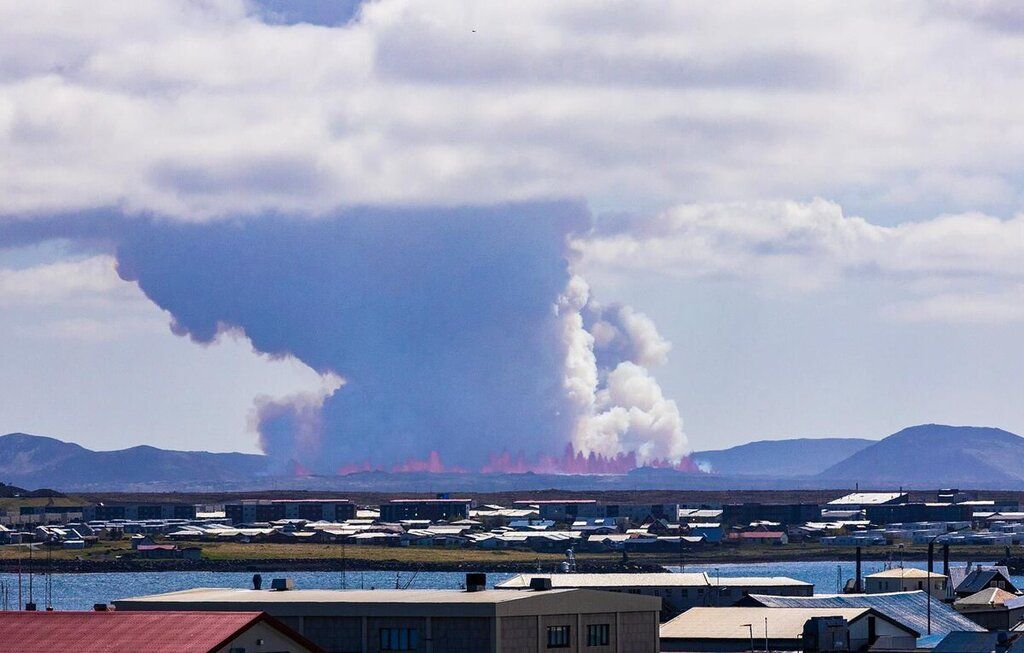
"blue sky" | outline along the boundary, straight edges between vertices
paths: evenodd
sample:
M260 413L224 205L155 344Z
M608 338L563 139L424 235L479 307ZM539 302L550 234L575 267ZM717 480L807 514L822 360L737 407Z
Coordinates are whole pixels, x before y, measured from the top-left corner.
M1024 219L1021 214L1024 144L1018 108L1024 100L1024 13L1012 2L800 3L503 3L378 1L370 3L141 3L130 13L119 3L5 5L0 14L0 432L27 430L106 449L144 443L173 448L256 451L260 406L292 397L329 396L353 368L313 370L298 354L272 356L254 351L242 324L203 345L170 330L177 310L116 272L120 233L142 223L212 225L279 216L297 226L335 216L351 207L405 207L429 213L452 207L568 199L588 208L594 227L569 233L570 274L587 280L590 300L632 306L632 354L605 365L595 319L627 330L628 314L576 303L583 321L566 332L565 386L586 385L572 442L603 452L716 448L759 438L884 435L921 422L987 425L1024 433L1019 397L1024 389ZM576 335L585 339L583 368L572 367ZM550 261L524 248L523 266ZM636 373L616 390L613 371Z

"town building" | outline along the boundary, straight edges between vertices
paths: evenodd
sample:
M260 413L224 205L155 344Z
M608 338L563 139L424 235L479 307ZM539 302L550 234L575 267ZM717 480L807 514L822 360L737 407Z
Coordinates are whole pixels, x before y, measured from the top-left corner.
M562 523L575 521L581 519L599 518L605 516L603 506L593 499L553 499L549 500L523 501L515 501L514 506L521 508L535 508L538 512L541 519L550 520Z
M393 499L380 505L380 521L391 523L400 522L404 520L428 520L432 522L461 520L468 519L472 503L470 499L433 498L435 499Z
M955 609L962 614L987 630L1008 630L1024 620L1024 598L997 587L988 587L966 597L957 599L953 604Z
M902 492L862 492L858 491L830 501L826 505L826 510L863 510L870 506L906 504L909 499L908 493Z
M947 604L933 597L930 602L925 591L914 591L877 594L830 594L805 597L762 595L751 594L740 603L745 606L819 608L870 607L896 621L906 625L924 635L940 636L959 631L975 632L984 630L981 626L960 614Z
M97 521L127 520L132 521L168 519L195 519L197 510L195 504L179 503L104 503L86 505L82 510L81 519L86 522Z
M323 649L270 616L255 611L209 612L199 615L191 611L160 611L138 612L105 611L83 612L60 611L0 611L0 648L11 653L53 653L57 651L79 653L243 653L323 653Z
M853 651L864 650L882 639L889 650L914 650L919 632L871 608L863 607L829 608L793 608L730 607L726 608L695 608L660 626L661 651L734 651L769 650L774 652L787 651L805 651L804 640L805 626L817 619L840 617L843 648L820 649Z
M864 578L866 593L871 594L917 591L929 591L935 599L942 600L947 596L947 576L937 573L914 568L894 568L867 575Z
M899 504L870 505L864 508L866 517L872 524L887 524L917 522L971 522L976 508L970 504L960 503L956 504L942 503L903 503Z
M785 577L734 577L710 576L706 573L582 573L560 574L521 574L495 585L498 590L528 590L537 578L550 582L553 588L563 589L567 588L601 590L659 597L663 603L663 616L672 616L690 608L700 606L732 606L750 593L795 596L812 596L814 588L813 584Z
M817 504L807 503L784 504L768 503L745 503L741 504L727 504L723 506L722 522L729 525L746 525L756 522L772 522L783 525L796 525L811 521L819 521L821 517L821 506Z
M957 597L964 598L975 594L986 588L996 588L1017 596L1020 592L1003 568L991 566L982 566L969 571L956 585L954 592Z
M234 524L245 523L259 523L286 520L298 520L340 522L355 518L357 506L347 499L277 499L271 500L249 499L224 505L225 516Z
M658 617L661 601L654 597L576 589L541 589L517 592L480 589L484 580L469 575L466 586L475 591L443 590L291 590L199 589L114 601L118 613L155 610L187 610L199 612L265 611L330 652L370 653L385 650L411 650L429 653L490 653L537 652L557 648L598 653L656 653L658 649Z

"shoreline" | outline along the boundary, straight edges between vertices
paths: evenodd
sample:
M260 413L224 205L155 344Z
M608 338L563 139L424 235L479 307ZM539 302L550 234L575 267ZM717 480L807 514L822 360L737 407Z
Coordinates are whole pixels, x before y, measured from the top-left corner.
M34 557L30 565L28 559L18 560L8 558L0 562L0 573L17 574L20 568L22 573L121 573L211 571L229 572L300 571L347 572L382 571L529 573L559 573L563 560L551 557L529 561L490 560L442 561L420 561L391 559L269 557L265 558L187 560L183 559L51 559ZM818 551L799 555L766 555L763 551L749 554L707 555L637 554L624 561L619 557L593 558L584 554L577 556L577 567L580 572L599 573L664 571L664 567L698 565L761 564L815 562L854 563L853 551ZM980 551L958 552L952 562L959 564L970 562L990 562L999 558L998 551ZM884 553L866 551L862 556L863 563L894 561L894 557ZM903 562L924 562L928 556L907 551L902 557ZM935 565L941 565L941 556L936 556Z

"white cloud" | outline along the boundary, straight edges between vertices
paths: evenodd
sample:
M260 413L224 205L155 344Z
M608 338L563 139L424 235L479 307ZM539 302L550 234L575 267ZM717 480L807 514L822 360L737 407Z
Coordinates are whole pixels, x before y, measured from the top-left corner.
M479 3L382 0L365 5L358 20L339 27L265 24L239 0L181 3L65 3L41 1L0 6L0 207L8 215L108 206L194 219L263 209L318 212L341 204L471 202L576 195L624 208L706 200L855 195L897 208L937 202L958 209L1019 204L1024 142L1016 109L1024 99L1017 63L1024 54L1024 33L992 29L993 17L1014 15L995 2L973 11L957 3L815 3L699 3L551 2Z
M767 202L681 205L657 214L634 218L616 218L579 243L585 268L624 271L637 271L688 278L735 278L766 287L778 286L797 291L819 290L849 278L896 282L910 296L885 311L902 319L962 321L971 315L980 321L989 317L1000 321L1024 319L1024 313L1019 308L1024 286L1024 215L1005 220L976 213L943 216L889 227L873 224L862 218L844 215L840 205L822 200L807 202Z
M26 305L35 306L62 304L81 304L99 307L136 300L142 305L149 304L135 283L124 282L116 273L116 262L112 256L101 255L82 259L43 264L25 268L0 268L0 306Z

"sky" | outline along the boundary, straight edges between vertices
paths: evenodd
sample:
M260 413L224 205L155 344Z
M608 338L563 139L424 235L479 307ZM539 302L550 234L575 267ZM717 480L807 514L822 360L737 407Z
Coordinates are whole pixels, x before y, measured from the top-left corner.
M521 419L534 425L520 438L533 456L545 441L613 457L628 452L650 461L767 438L844 436L878 438L915 423L991 425L1023 434L1024 199L1024 10L1015 2L530 2L258 2L208 1L121 3L0 2L0 430L50 435L102 450L143 444L182 449L277 451L318 460L327 448L302 449L304 432L373 432L382 413L402 415L410 458L426 452L430 434L408 424L433 410L437 431L504 433ZM407 366L411 343L427 343L439 353L418 368ZM371 326L384 316L420 316L384 335ZM338 446L331 465L364 464L352 446ZM466 383L469 362L491 373L483 382ZM360 246L343 250L319 245L348 238ZM392 288L394 303L366 299ZM334 224L364 225L339 235Z

